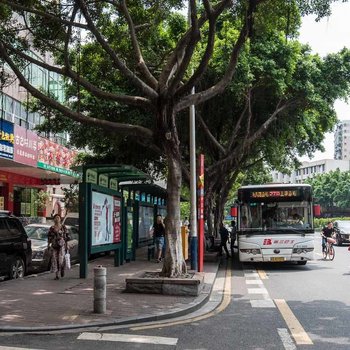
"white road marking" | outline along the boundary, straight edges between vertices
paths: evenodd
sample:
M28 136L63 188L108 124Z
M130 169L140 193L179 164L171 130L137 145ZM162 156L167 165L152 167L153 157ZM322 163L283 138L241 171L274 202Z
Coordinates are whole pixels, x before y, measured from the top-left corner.
M277 330L280 337L284 346L285 350L295 350L297 349L287 329L283 328L278 328Z
M151 336L145 336L129 334L122 334L100 333L85 332L80 334L77 339L82 340L105 341L123 342L134 343L153 344L166 345L170 345L172 346L177 345L178 338L161 337Z
M259 280L246 280L246 284L250 284L248 285L254 284L259 285L263 285L263 280L262 282L259 278Z
M0 350L38 350L40 349L28 348L12 347L7 346L0 346Z
M250 300L251 306L255 308L274 308L276 307L272 299L260 299L258 300Z
M248 288L248 293L251 294L268 294L268 291L264 288Z
M259 278L259 274L256 272L244 272L245 279L246 278Z

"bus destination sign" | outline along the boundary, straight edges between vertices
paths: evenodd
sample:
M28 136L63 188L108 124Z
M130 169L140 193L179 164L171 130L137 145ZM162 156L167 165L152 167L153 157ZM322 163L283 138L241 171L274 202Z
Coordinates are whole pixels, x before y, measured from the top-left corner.
M266 198L290 198L299 196L299 191L297 190L273 190L271 191L255 191L251 192L251 198L261 198L259 199Z

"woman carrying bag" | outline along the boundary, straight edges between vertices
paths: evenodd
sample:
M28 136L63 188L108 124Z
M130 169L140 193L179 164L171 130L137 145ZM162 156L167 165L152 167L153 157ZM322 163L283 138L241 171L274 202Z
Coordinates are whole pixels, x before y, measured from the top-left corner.
M48 233L48 249L50 250L51 262L51 271L56 273L55 281L59 279L59 275L64 278L65 268L66 268L65 255L69 254L67 242L70 240L66 227L61 223L61 218L59 214L55 214L53 218L55 224L51 226Z

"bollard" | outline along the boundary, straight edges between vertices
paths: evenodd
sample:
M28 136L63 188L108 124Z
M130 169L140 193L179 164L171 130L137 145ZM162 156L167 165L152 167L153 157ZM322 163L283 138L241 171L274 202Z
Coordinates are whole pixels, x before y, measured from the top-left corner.
M99 266L95 267L94 270L94 313L104 314L106 311L106 268L103 267L99 265Z

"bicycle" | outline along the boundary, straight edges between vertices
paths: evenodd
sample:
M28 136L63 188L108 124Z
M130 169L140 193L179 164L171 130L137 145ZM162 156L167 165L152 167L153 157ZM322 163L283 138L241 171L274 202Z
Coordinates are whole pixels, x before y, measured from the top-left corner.
M327 237L326 239L327 239L326 245L323 249L322 254L323 252L323 259L327 259L328 256L329 260L333 261L335 256L335 250L333 245L335 242L335 240L331 238Z

